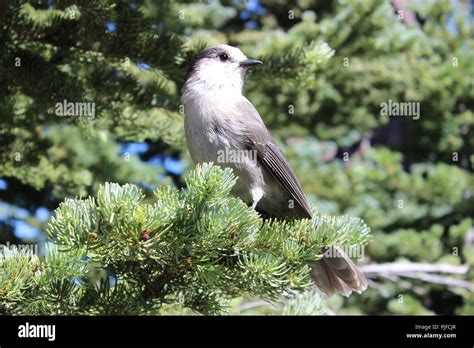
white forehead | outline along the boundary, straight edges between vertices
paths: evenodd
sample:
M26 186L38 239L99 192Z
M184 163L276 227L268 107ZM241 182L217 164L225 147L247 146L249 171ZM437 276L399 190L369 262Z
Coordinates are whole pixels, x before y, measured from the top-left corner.
M214 48L218 48L224 50L233 58L238 61L239 61L247 59L247 58L245 55L239 48L228 45L222 44L220 45L214 46Z

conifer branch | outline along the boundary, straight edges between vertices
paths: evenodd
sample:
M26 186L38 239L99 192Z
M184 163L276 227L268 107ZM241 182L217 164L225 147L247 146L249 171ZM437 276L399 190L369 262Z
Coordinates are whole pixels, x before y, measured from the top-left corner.
M328 245L359 245L368 243L369 229L360 219L345 217L338 218L316 215L314 221L306 220L292 221L264 220L252 209L239 199L229 196L236 179L229 168L224 170L210 164L203 164L190 173L186 179L188 189L179 191L166 186L156 190L154 202L144 201L144 194L134 185L105 184L99 188L97 196L84 199L67 199L59 206L49 224L48 233L54 244L48 244L46 259L41 261L37 256L18 253L9 258L0 260L0 288L5 289L1 294L2 312L9 313L64 314L159 313L159 308L165 303L176 303L201 313L210 314L222 312L226 307L225 303L233 297L245 294L271 301L298 294L311 286L308 261L322 258L321 249ZM59 299L69 306L55 306ZM301 312L296 306L288 312ZM127 298L126 303L119 302L121 298ZM103 275L97 278L97 272Z

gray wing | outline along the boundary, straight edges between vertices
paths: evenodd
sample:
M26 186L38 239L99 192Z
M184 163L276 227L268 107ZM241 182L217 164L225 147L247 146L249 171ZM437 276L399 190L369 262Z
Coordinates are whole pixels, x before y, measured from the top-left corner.
M245 113L250 122L245 124L245 128L242 132L245 138L246 145L257 150L257 157L260 162L285 190L289 193L291 197L299 206L307 218L311 218L312 214L305 196L299 183L291 167L283 153L269 133L257 111L245 97L239 104L240 113Z

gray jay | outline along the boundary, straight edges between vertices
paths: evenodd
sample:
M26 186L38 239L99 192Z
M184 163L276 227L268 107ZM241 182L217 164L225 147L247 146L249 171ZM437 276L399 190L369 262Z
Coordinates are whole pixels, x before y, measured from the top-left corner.
M212 162L223 167L231 167L238 179L232 192L266 217L287 218L312 218L312 214L302 189L289 163L264 124L258 112L242 93L245 75L249 68L261 64L258 60L248 59L238 48L226 45L219 45L205 49L195 56L191 64L182 92L182 101L185 107L185 131L188 147L191 157L195 163ZM347 255L339 247L328 247L323 250L325 255L321 260L311 263L311 276L318 288L327 295L340 294L347 296L353 291L361 292L367 288L367 282L363 274Z

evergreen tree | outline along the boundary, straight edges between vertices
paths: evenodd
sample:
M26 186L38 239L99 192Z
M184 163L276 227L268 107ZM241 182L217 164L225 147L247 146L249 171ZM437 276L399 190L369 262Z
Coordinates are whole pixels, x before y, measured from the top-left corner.
M23 220L49 234L50 241L43 259L21 252L0 261L1 312L18 314L177 313L185 307L203 313L238 312L249 296L279 302L309 288L305 257L318 257L321 246L329 244L364 245L368 240L367 228L358 218L329 218L325 215L361 217L371 227L374 238L366 250L365 263L411 262L450 266L474 264L472 241L473 171L473 76L474 68L472 7L461 1L411 4L409 8L398 8L387 1L197 1L106 1L10 0L0 16L0 162L2 214L0 241L13 243L14 221ZM207 166L193 170L185 149L180 91L190 58L205 46L226 42L265 62L248 77L245 92L283 148L318 214L313 222L263 221L241 202L226 195L233 181L231 173ZM344 301L334 298L326 306L339 313L458 313L473 314L472 270L465 283L437 284L401 275L373 279L367 292ZM320 298L309 291L293 299L277 313L304 314L324 312ZM390 101L419 103L420 117L389 117L381 114L381 105ZM56 105L65 102L94 103L94 114L81 117L61 116ZM182 157L186 180L165 164ZM38 209L57 210L48 224L37 216ZM261 306L246 312L261 313L273 312ZM233 301L226 307L227 300L243 295L247 296ZM140 151L131 151L138 144L144 145ZM409 23L409 14L418 15Z
M239 199L228 196L235 181L231 171L205 165L200 166L187 177L187 189L180 192L167 186L155 190L155 202L143 203L143 193L134 185L106 184L100 187L96 197L80 200L68 199L60 205L50 223L48 232L53 244L48 244L44 261L26 250L15 250L0 262L1 313L7 314L158 314L164 304L177 304L204 314L220 313L225 307L224 301L243 293L273 301L296 294L311 286L309 260L322 258L322 246L363 244L369 240L369 229L360 219L347 217L333 218L318 216L313 220L301 220L293 222L262 220L255 211Z

